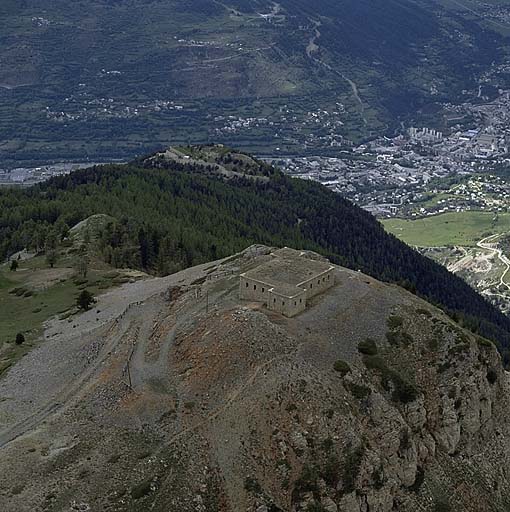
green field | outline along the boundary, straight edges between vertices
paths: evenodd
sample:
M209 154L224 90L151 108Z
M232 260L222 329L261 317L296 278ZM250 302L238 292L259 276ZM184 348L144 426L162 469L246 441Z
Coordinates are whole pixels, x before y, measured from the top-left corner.
M447 213L416 220L396 219L390 219L382 221L385 229L409 245L423 247L430 247L451 245L474 246L483 238L492 234L510 232L510 213L496 215L490 212L470 211L457 213Z
M37 341L45 321L56 315L66 318L76 312L76 298L82 289L86 288L96 296L108 289L129 280L122 272L111 269L105 265L97 265L89 271L86 279L78 278L72 267L74 261L68 256L62 256L55 269L49 269L43 255L20 263L19 269L15 272L10 272L8 264L0 265L0 375L33 347ZM26 340L21 346L14 343L17 333L23 333Z

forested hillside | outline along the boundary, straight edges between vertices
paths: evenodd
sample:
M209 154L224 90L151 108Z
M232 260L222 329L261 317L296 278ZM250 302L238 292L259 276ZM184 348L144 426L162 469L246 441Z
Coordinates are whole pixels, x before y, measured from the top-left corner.
M116 219L105 224L96 235L97 249L106 261L118 267L129 266L162 275L193 265L229 255L254 243L310 249L322 253L336 263L362 271L380 279L401 284L457 316L472 329L499 342L502 348L510 346L510 320L488 303L463 281L385 232L383 228L371 215L318 184L289 178L260 162L231 159L227 165L238 173L230 177L217 172L218 164L198 164L193 160L183 163L156 157L126 165L95 167L58 178L29 189L0 190L0 257L4 258L25 247L43 252L45 237L56 230L65 234L66 228L94 214L106 214Z

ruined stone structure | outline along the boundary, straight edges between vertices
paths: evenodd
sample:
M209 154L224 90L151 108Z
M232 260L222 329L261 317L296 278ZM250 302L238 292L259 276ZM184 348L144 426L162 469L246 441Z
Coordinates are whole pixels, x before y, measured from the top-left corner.
M275 251L271 255L271 260L245 273L240 276L240 299L264 303L268 309L279 312L285 316L292 317L305 310L309 299L334 285L334 267L328 262L311 259L305 253L287 248Z

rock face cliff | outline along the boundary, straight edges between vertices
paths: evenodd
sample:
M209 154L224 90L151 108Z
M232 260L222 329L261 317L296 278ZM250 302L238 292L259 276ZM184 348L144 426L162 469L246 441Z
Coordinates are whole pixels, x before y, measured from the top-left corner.
M314 298L305 312L290 319L238 298L239 275L271 258L269 247L252 247L239 255L163 278L127 285L100 298L95 309L71 320L53 321L46 327L45 340L0 382L0 509L8 511L42 510L318 512L465 511L510 510L508 401L510 382L493 344L464 330L438 310L404 290L342 268L336 268L336 286Z

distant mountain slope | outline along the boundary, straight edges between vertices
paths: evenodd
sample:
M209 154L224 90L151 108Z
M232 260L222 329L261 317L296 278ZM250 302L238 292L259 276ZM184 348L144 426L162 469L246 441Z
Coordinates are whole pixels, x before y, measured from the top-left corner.
M342 104L337 134L356 140L399 126L399 120L436 101L456 101L464 90L472 90L480 74L504 58L507 38L489 23L485 23L450 2L441 4L432 0L317 0L312 3L306 0L229 0L75 1L53 0L49 2L28 0L3 2L0 8L0 139L9 143L0 146L0 160L12 160L128 156L167 140L206 142L209 138L267 152L284 144L287 152L302 152L304 145L294 142L308 113L320 110L335 111ZM225 131L218 118L279 120L288 109L287 122L282 123L280 139L276 142L274 125L260 121L249 133ZM172 102L184 108L185 114L170 107Z
M253 243L311 249L326 255L336 263L364 272L383 280L400 283L463 319L468 326L499 342L502 348L510 347L510 320L487 302L462 280L385 232L382 226L369 214L317 183L292 179L261 162L222 147L182 148L126 165L113 165L82 170L26 190L0 190L0 258L27 246L36 246L42 230L57 222L72 225L94 214L103 213L116 218L117 222L109 224L98 236L98 249L112 265L137 267L163 274L234 253Z

